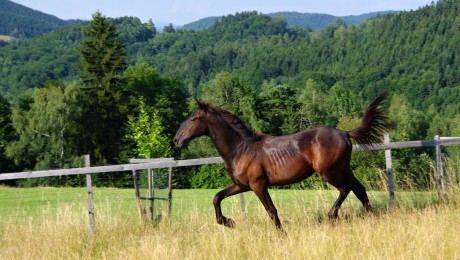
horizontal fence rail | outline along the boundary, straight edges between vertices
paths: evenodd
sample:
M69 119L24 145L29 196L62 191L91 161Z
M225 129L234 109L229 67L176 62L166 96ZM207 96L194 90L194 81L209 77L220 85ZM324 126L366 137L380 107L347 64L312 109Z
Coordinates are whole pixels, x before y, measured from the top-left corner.
M83 174L104 173L128 171L148 169L179 167L203 165L208 164L223 163L223 159L220 157L212 157L210 158L204 158L184 160L176 160L169 158L155 160L147 159L132 159L129 164L125 164L106 166L100 166L76 168L34 171L30 171L11 173L0 173L0 181L5 180L9 180L33 178L58 176L75 175ZM370 147L357 145L353 145L353 151L374 150L382 150L395 149L412 148L427 147L441 145L449 145L460 144L460 137L454 137L452 138L441 138L437 140L429 140L413 141L397 142L376 144Z
M414 148L429 147L433 146L442 145L449 145L460 144L460 137L455 137L449 138L443 137L438 140L427 140L413 141L395 142L384 144L376 144L371 147L365 147L358 145L353 145L353 150L357 151L368 150L382 150L393 149Z
M161 160L152 162L136 163L107 166L99 166L78 168L60 169L53 170L31 171L12 173L4 173L0 174L0 180L7 180L31 178L48 177L58 176L75 175L84 174L117 172L150 169L164 168L179 167L200 165L207 164L221 163L224 161L219 157L213 157L211 158L205 158L185 160L169 160L163 161Z
M95 232L93 193L91 175L95 173L104 173L128 171L132 171L134 181L136 197L140 219L142 221L143 212L139 190L139 185L137 181L137 170L143 170L147 169L149 173L149 192L150 216L153 221L154 215L154 209L153 205L154 197L153 177L151 169L165 168L169 168L168 201L168 217L171 213L171 207L172 195L171 191L172 173L172 168L177 167L194 166L208 164L224 163L223 159L219 157L205 158L185 160L174 160L174 158L142 159L131 159L129 164L125 164L109 166L100 166L90 167L89 156L85 154L85 163L86 167L80 168L20 172L14 173L0 173L0 181L5 180L9 180L33 178L58 176L86 174L89 219L90 231L93 236ZM392 179L391 149L412 148L436 146L436 156L439 179L444 195L446 195L445 187L443 179L441 156L441 145L447 145L460 144L460 137L448 138L436 136L434 140L411 141L401 142L389 142L389 136L385 135L385 143L368 146L353 145L353 151L374 150L385 150L390 196L390 204L393 205L394 199L394 187ZM243 216L246 219L243 194L240 194L241 205Z

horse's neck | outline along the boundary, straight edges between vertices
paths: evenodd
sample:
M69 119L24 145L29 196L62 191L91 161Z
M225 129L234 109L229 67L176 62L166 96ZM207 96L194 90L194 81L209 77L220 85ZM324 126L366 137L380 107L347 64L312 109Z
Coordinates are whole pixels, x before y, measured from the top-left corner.
M221 156L225 161L232 160L236 152L239 145L243 140L242 136L231 126L223 119L216 116L209 118L208 123L209 136L212 140L216 148Z

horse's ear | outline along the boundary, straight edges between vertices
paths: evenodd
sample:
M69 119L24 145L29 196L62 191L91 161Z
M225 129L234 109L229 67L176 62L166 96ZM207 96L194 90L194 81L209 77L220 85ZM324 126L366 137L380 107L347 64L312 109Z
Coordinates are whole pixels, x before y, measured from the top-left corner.
M207 110L209 108L209 104L203 101L201 101L195 98L195 101L199 109L203 110Z

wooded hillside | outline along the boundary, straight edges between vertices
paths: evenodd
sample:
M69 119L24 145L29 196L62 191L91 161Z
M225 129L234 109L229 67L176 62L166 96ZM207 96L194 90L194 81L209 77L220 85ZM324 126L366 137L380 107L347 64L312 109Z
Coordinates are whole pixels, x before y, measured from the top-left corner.
M312 13L286 12L281 12L271 13L265 14L274 18L277 17L282 17L286 22L289 27L293 26L297 26L305 29L318 30L323 28L332 23L336 20L342 20L349 25L353 25L358 23L363 22L368 19L377 16L392 13L397 13L397 11L382 11L380 12L369 13L358 15L353 15L340 17L326 14ZM189 30L194 30L196 31L205 29L209 29L216 21L220 21L222 17L206 17L194 22L189 23L184 25L180 27L180 29Z
M57 28L67 26L74 22L64 21L54 16L37 11L19 4L17 4L8 0L0 0L0 35L7 35L19 38L30 38L50 32Z

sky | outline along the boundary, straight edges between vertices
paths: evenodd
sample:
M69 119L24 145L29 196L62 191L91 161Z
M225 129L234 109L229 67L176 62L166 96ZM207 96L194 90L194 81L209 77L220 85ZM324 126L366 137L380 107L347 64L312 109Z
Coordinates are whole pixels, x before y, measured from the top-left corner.
M133 0L129 1L123 0L11 0L14 2L45 13L53 15L65 20L74 19L90 20L93 14L99 10L104 16L114 18L124 16L132 16L140 18L143 23L151 19L155 23L171 23L175 25L182 25L211 16L221 16L246 11L257 11L264 14L282 11L294 11L304 13L323 13L337 16L356 15L370 12L391 10L400 11L416 10L420 7L430 4L433 0L229 0Z

